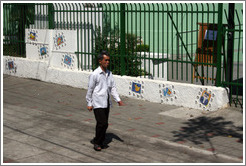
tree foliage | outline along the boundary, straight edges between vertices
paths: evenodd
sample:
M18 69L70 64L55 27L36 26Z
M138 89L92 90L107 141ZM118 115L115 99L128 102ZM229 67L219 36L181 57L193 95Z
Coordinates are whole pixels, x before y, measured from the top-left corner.
M126 72L125 70L126 75L131 76L140 76L144 74L146 74L146 72L141 69L141 58L139 53L137 52L148 52L149 50L149 46L147 45L143 45L139 42L139 38L134 34L130 34L130 33L125 34L125 54L121 56L121 39L119 33L119 31L112 31L108 33L109 28L105 28L104 31L102 29L98 28L96 30L95 45L94 49L95 53L94 60L94 67L95 69L98 65L97 58L97 54L103 50L105 50L109 52L111 57L110 70L114 73L112 74L121 75L122 71L121 72L123 63L127 66L125 66ZM123 59L124 63L120 61L122 61ZM120 57L123 56L123 58Z

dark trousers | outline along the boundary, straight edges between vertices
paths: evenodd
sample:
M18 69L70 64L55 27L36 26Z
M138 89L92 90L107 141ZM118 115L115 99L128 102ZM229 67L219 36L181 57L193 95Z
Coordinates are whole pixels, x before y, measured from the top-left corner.
M94 141L95 144L102 145L105 139L106 133L106 131L108 127L109 110L109 108L96 108L98 109L94 109L94 113L96 121L96 132L95 136Z

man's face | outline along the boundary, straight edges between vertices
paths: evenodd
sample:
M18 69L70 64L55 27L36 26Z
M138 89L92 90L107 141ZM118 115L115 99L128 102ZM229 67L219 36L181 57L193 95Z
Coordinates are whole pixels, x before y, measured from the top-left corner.
M102 68L107 69L109 66L110 61L110 57L105 55L103 55L103 59L100 61L99 62L101 67L104 67Z

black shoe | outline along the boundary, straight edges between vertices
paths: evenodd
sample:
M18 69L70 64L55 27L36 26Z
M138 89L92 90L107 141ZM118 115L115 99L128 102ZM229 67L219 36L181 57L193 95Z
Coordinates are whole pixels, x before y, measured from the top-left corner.
M100 148L102 149L106 149L110 146L106 145L102 145L104 144L98 146L102 147ZM93 139L89 142L94 145L95 145L94 139Z
M102 149L100 145L94 144L94 150L98 151L102 151L100 150Z
M110 146L107 145L101 145L101 149L106 149Z

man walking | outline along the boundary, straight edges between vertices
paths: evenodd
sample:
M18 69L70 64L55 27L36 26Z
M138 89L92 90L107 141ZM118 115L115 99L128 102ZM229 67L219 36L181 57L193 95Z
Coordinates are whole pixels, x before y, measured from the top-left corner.
M122 102L116 89L116 86L111 72L107 69L109 66L110 61L110 57L108 53L106 51L102 51L98 56L99 67L96 69L94 71L89 77L88 89L86 97L87 103L87 109L90 111L94 110L94 113L96 121L96 131L95 136L93 140L91 140L91 143L94 144L94 148L96 151L100 151L103 147L103 143L105 139L106 131L108 127L109 109L110 105L112 105L111 98L110 94L111 94L116 102L121 106L123 105L123 102Z

